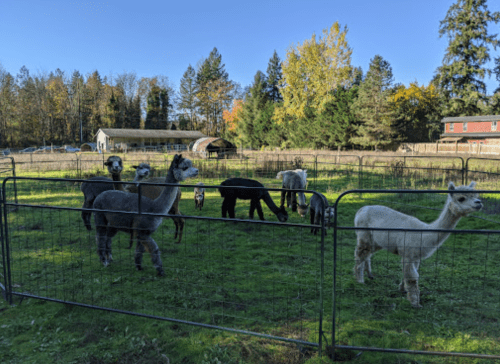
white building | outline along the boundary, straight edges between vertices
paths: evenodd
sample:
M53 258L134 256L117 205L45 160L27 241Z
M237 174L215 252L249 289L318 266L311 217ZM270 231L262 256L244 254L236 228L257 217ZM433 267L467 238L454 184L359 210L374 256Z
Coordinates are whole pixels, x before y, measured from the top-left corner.
M120 129L103 128L98 131L96 135L97 150L106 152L117 149L125 150L135 148L161 147L171 145L187 145L192 141L207 136L198 131L166 130Z

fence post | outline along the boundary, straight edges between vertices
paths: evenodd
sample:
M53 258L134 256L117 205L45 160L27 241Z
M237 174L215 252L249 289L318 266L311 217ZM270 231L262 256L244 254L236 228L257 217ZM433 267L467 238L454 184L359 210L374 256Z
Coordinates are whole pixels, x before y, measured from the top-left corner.
M317 183L318 170L317 157L318 156L317 153L314 157L314 184L313 188L316 189Z

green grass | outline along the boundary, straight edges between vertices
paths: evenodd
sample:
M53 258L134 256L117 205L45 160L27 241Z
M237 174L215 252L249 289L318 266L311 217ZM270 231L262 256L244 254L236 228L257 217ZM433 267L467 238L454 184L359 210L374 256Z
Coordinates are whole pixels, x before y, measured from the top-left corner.
M132 250L127 249L129 237L121 232L113 240L113 263L105 269L97 257L94 232L87 232L81 221L79 211L70 209L82 207L82 196L77 183L18 180L18 203L45 207L20 207L7 215L12 262L12 281L15 291L154 316L169 317L313 342L318 340L320 265L320 237L311 235L308 226L291 227L244 221L213 221L187 218L183 243L173 244L174 224L166 219L154 236L160 247L166 276L157 278L148 256L144 255L144 271L135 271ZM437 253L423 263L420 269L423 308L415 311L397 288L401 276L398 258L380 250L371 260L376 279L359 286L352 275L355 236L352 230L339 230L337 251L336 338L338 344L422 350L498 354L500 295L497 267L499 237L494 234L453 234ZM0 361L11 363L44 363L50 361L72 363L327 363L328 357L319 358L316 352L295 344L187 325L26 298L21 303L16 296L14 307L0 299ZM438 217L445 195L350 194L341 199L338 208L339 226L352 227L355 212L363 205L382 203L429 222ZM363 182L373 188L423 187L445 189L448 182L446 172L434 171L417 174L387 168L365 172ZM240 162L203 164L200 181L216 186L227 176L246 176L261 180L266 186L280 188L272 169L259 171ZM309 179L309 186L325 194L333 204L341 191L358 187L357 171L352 167L323 169L319 175ZM352 363L473 363L473 359L364 352L359 358L350 358ZM329 229L325 244L324 309L324 329L330 345L332 324L333 238ZM195 211L192 188L183 187L180 209L187 216L220 218L221 200L217 190L208 190L203 212ZM496 214L481 212L460 222L458 229L498 229ZM247 219L249 206L248 201L238 201L235 212L238 219ZM498 194L488 194L485 211L496 212ZM482 181L477 188L494 189L497 181ZM290 223L309 224L295 213L290 215ZM264 206L266 220L276 222L276 217ZM63 177L68 172L51 172L50 177ZM11 182L7 190L8 201L13 201ZM279 202L279 192L272 192L273 201ZM50 209L46 207L63 207L67 209ZM349 352L338 352L349 358Z

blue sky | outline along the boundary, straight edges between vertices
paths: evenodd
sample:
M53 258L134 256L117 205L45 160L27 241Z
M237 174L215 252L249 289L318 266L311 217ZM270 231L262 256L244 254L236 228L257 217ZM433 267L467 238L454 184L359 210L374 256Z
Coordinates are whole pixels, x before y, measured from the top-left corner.
M416 80L419 84L428 84L437 67L441 65L448 40L438 36L439 23L455 0L348 0L310 0L190 1L142 0L98 1L4 0L0 9L0 63L6 71L16 75L22 66L26 65L32 74L55 71L58 67L70 76L74 69L85 75L97 69L103 77L133 71L140 77L167 76L172 86L178 91L179 81L190 63L194 66L209 54L214 47L218 48L230 78L244 87L252 83L255 73L259 70L266 72L268 62L275 49L283 61L288 47L311 37L313 33L320 35L323 29L328 28L336 21L348 27L348 41L353 50L352 65L361 67L366 73L371 58L378 54L391 64L395 80L406 85ZM486 80L489 94L499 85L493 77ZM500 1L488 1L489 11L500 11ZM500 23L489 27L490 34L500 34ZM491 52L492 58L500 55L500 49Z

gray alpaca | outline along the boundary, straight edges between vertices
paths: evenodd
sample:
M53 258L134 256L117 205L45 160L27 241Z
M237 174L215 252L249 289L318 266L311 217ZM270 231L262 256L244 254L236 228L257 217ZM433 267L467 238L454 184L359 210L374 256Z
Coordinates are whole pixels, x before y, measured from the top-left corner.
M141 182L141 195L153 200L160 196L165 186L155 185L151 184L160 184L164 183L164 178L161 177L157 177L146 179L149 174L150 168L149 164L145 163L141 163L136 169L136 174L133 182ZM178 239L174 242L178 244L181 242L183 234L183 230L185 222L179 209L179 204L181 197L181 190L178 188L178 194L173 204L168 213L170 215L176 215L176 217L171 217L175 225L175 232L174 239ZM127 185L125 190L128 192L138 194L139 192L139 183L134 183L136 184ZM131 235L131 241L130 239L129 249L132 247L134 239L134 235Z
M287 207L291 206L293 212L297 211L301 217L305 217L308 210L308 206L306 202L305 194L303 192L281 191L281 202L280 206L283 207L285 202L285 195L287 202ZM287 172L282 174L283 178L282 188L289 190L305 189L305 184L303 178L298 173L291 171L285 171ZM297 193L298 195L298 204L297 201Z
M135 230L137 242L135 253L135 265L138 270L142 270L142 257L145 250L150 252L153 265L161 277L164 273L158 245L151 236L161 224L164 215L168 213L176 198L179 187L170 185L164 187L159 197L153 200L144 196L140 198L141 213L147 213L148 215L139 214L139 200L138 195L116 190L102 192L94 201L94 210L113 210L111 211L94 211L96 230L96 239L99 258L105 267L112 261L111 240L120 230L132 234ZM163 183L177 185L183 180L198 176L198 170L192 166L191 160L183 158L180 154L174 157ZM129 212L128 214L120 212Z
M106 177L93 177L88 179L82 183L80 188L84 195L84 202L82 208L91 209L96 198L100 194L105 191L116 189L117 190L123 190L124 188L122 184L118 183L99 183L99 181L110 181L108 182L117 181L121 181L121 173L123 169L123 164L121 158L117 156L110 156L104 164L107 168L113 179ZM85 226L89 231L92 230L91 223L91 218L92 212L88 211L82 211L81 216Z
M313 225L321 225L321 220L324 219L326 228L331 227L331 220L334 215L334 207L330 206L329 205L328 201L324 195L320 194L319 195L313 194L310 200L309 208L310 212L310 223ZM318 231L318 228L311 228L311 232L316 235ZM323 204L320 202L323 201ZM326 236L326 230L325 233Z

